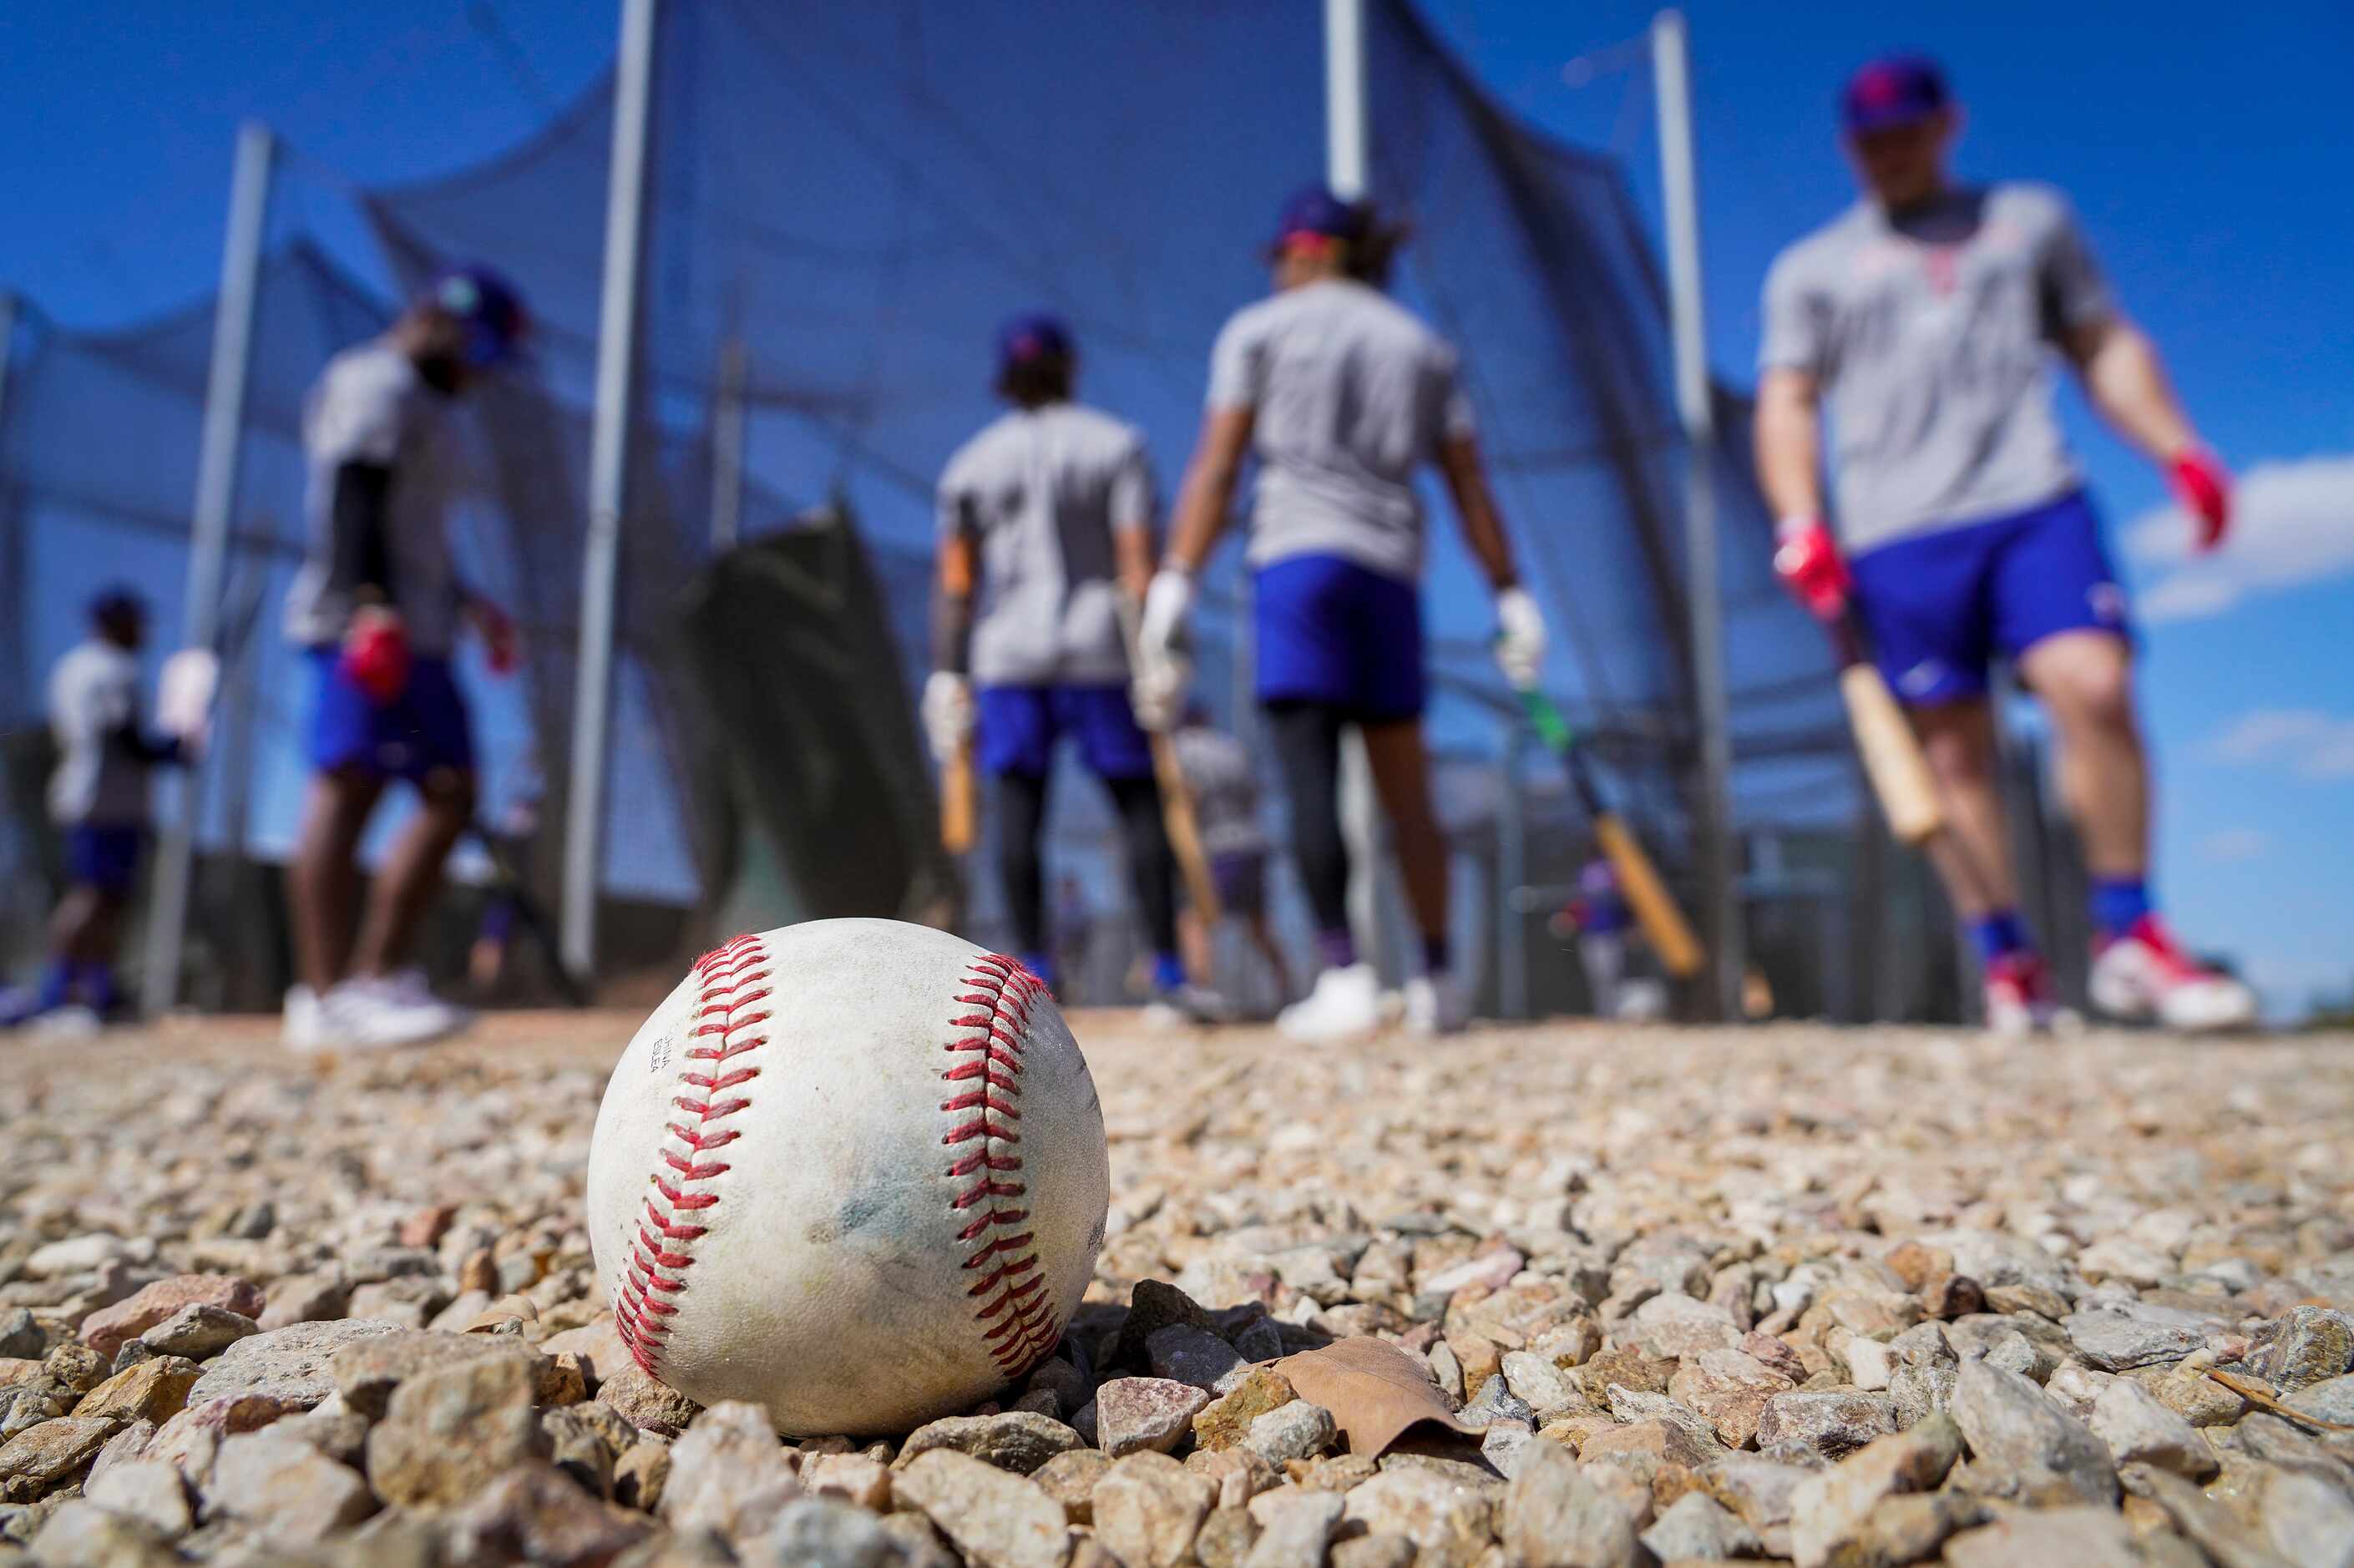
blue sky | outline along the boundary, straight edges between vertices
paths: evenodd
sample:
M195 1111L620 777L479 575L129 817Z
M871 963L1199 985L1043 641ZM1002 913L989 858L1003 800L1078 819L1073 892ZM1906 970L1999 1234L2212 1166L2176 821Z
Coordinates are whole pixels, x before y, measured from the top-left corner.
M2166 4L2037 5L2008 0L1890 7L1842 0L1791 7L1706 0L1691 8L1712 360L1745 384L1757 334L1756 284L1776 249L1851 198L1830 131L1837 83L1856 60L1888 48L1926 48L1946 59L1971 117L1959 160L1966 175L2048 179L2071 191L2126 304L2164 348L2195 418L2246 481L2243 532L2220 562L2184 566L2158 479L2071 402L2067 414L2146 612L2146 712L2160 766L2160 886L2188 938L2237 954L2277 1010L2354 978L2354 690L2345 643L2354 615L2354 343L2345 325L2350 221L2341 192L2354 146L2342 113L2354 85L2354 13L2327 0L2292 0L2244 11ZM0 8L0 182L11 207L0 234L0 278L69 324L111 325L186 302L213 282L234 124L263 116L304 156L283 189L277 223L322 230L356 260L366 250L334 180L400 180L462 167L514 143L599 71L610 56L614 8L609 2L420 0L412 5L357 7L264 0L228 8L119 0L108 6ZM1652 7L1621 1L1423 0L1428 13L1500 96L1538 122L1625 156L1642 200L1657 211L1648 67L1611 48L1643 32ZM1599 68L1574 87L1561 68L1580 56Z

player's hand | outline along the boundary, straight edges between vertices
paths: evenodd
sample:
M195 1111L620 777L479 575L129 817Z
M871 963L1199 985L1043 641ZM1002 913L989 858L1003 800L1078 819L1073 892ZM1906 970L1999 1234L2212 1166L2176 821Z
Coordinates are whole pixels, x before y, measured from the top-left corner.
M411 671L412 656L405 624L398 612L381 606L365 606L355 612L343 641L342 666L369 700L380 705L396 701L408 687Z
M1159 734L1172 729L1180 715L1192 673L1186 648L1186 624L1193 593L1192 575L1177 567L1164 567L1150 582L1139 620L1130 702L1140 727Z
M976 712L969 681L964 675L947 670L936 670L928 676L922 698L921 710L929 747L937 762L945 767L956 759L975 726Z
M1524 691L1535 687L1541 676L1548 639L1543 614L1532 596L1517 584L1500 590L1494 600L1498 630L1494 644L1494 656L1508 683L1515 689Z
M1777 529L1777 546L1774 558L1774 568L1804 606L1819 620L1830 622L1844 615L1853 581L1828 527L1818 518L1786 519Z
M477 633L484 643L487 663L493 673L503 676L510 674L517 668L520 659L520 638L515 623L503 608L490 599L476 596L467 599L466 608Z
M2193 520L2195 549L2201 553L2213 550L2222 542L2231 520L2231 478L2218 458L2203 449L2191 446L2176 456L2168 466L2168 480L2179 503Z

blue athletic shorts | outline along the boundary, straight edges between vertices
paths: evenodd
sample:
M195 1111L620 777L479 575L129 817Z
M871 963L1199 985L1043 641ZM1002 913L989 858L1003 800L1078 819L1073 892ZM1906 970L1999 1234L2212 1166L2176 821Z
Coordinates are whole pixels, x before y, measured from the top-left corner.
M1101 779L1123 780L1151 777L1152 765L1149 741L1136 721L1124 685L985 686L977 693L976 761L988 774L1043 777L1048 773L1056 740L1067 734L1076 742L1085 765Z
M466 704L446 659L415 658L407 688L389 704L375 704L342 667L340 648L324 644L307 650L313 682L312 705L306 736L306 760L318 771L354 769L385 778L419 781L439 769L472 772L474 755Z
M145 834L139 826L80 823L68 827L65 836L69 881L78 885L88 885L112 895L126 896L133 891Z
M1277 561L1259 569L1256 576L1257 691L1260 702L1310 701L1331 706L1360 722L1390 722L1419 717L1427 700L1419 588L1333 555L1305 555Z
M1990 661L1998 653L2012 659L2044 638L2071 630L2094 630L2130 638L2126 596L2105 546L2097 518L2085 494L2079 490L2022 513L1900 540L1863 552L1851 560L1857 611L1872 640L1874 660L1893 691L1908 705L1934 705L1983 695Z
M1252 851L1212 856L1208 869L1223 914L1246 918L1264 914L1266 906L1266 854Z

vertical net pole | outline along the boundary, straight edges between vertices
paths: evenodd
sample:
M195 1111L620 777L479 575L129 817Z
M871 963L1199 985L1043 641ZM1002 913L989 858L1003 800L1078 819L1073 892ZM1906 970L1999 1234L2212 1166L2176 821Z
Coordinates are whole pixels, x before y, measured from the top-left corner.
M6 400L12 376L15 331L19 311L19 298L13 291L0 290L0 705L29 691L28 674L31 658L30 619L25 597L24 575L27 551L16 520L18 504L6 468ZM0 723L8 717L5 706L0 705Z
M715 556L733 549L740 538L748 429L748 359L746 344L741 336L731 336L723 346L713 409L712 550Z
M1500 787L1496 817L1496 872L1492 903L1498 923L1499 1011L1506 1019L1523 1020L1530 1016L1528 947L1525 912L1529 872L1526 842L1526 804L1522 768L1526 724L1517 714L1506 719L1500 758Z
M642 248L642 222L657 0L622 0L603 269L578 655L564 862L561 947L566 964L576 973L594 974L613 671L620 535L627 492L627 464Z
M236 495L258 292L274 157L274 139L266 126L250 121L239 128L201 435L182 637L184 647L220 650L222 590ZM176 1001L192 880L196 831L202 800L201 771L191 768L181 783L175 814L162 838L149 916L142 1001L150 1014L167 1009Z
M1711 941L1714 998L1721 1018L1739 1020L1744 954L1736 883L1732 865L1734 846L1730 800L1731 743L1724 673L1714 478L1715 443L1711 385L1706 363L1699 230L1686 26L1681 13L1668 9L1653 20L1652 45L1668 249L1676 397L1687 440L1685 542L1693 684L1700 744L1699 856Z

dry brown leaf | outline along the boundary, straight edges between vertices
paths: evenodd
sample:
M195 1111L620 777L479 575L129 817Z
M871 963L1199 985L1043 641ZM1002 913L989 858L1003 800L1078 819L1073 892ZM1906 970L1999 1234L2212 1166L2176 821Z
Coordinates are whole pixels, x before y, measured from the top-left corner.
M1372 1337L1351 1337L1320 1349L1295 1354L1274 1363L1301 1397L1330 1411L1352 1453L1377 1457L1409 1429L1427 1421L1470 1436L1482 1430L1458 1419L1448 1400L1414 1356L1386 1341Z

